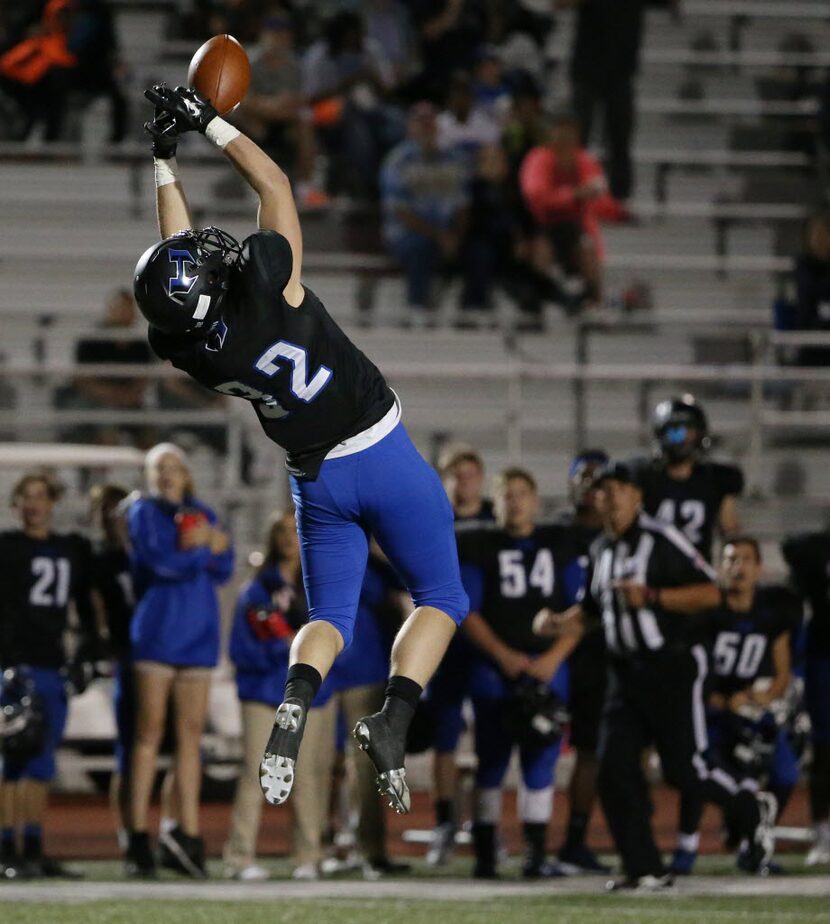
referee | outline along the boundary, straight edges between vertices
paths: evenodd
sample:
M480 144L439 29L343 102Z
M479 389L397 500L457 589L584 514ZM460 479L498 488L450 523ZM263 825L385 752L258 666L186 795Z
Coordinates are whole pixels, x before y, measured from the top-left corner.
M672 885L654 841L650 823L651 803L642 765L642 750L654 744L660 758L664 779L680 791L720 805L744 840L751 870L760 871L768 865L773 847L771 832L774 810L772 797L756 795L723 769L706 762L706 728L702 696L707 667L706 651L695 639L696 614L719 605L721 597L712 569L676 528L641 513L642 494L636 467L618 462L607 467L598 478L605 529L592 546L583 602L560 615L542 612L537 618L537 631L547 635L574 630L575 640L590 621L601 621L609 654L610 680L599 740L599 790L604 811L624 867L625 877L609 887L657 890Z

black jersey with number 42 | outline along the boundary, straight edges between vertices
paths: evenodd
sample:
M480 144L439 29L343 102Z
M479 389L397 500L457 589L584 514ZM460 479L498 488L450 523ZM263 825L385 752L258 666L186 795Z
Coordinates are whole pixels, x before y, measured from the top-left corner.
M730 495L741 495L745 482L741 470L735 466L711 461L696 462L689 479L679 480L669 477L664 464L657 459L642 463L641 473L643 486L643 508L647 514L675 526L704 556L707 560L711 560L713 538L723 498Z
M0 665L27 664L33 666L58 669L66 662L63 639L67 626L69 603L74 601L84 636L91 641L95 633L90 593L91 585L91 548L87 540L77 534L52 534L46 539L31 538L18 529L0 533Z
M284 237L272 231L260 230L247 238L232 276L220 325L206 340L169 336L151 327L149 337L153 350L209 389L251 401L266 435L288 452L288 471L300 477L315 479L326 454L338 444L377 423L391 408L395 398L378 369L360 352L330 316L316 295L306 288L303 302L296 308L289 305L282 295L289 276Z

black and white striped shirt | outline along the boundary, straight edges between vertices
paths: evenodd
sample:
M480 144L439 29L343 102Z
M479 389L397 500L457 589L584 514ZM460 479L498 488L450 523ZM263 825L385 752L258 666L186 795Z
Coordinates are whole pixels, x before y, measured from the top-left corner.
M690 642L695 620L687 615L669 611L659 606L631 608L614 585L623 581L633 581L655 589L672 588L715 581L717 575L700 553L677 528L642 513L625 535L614 538L602 533L591 546L590 561L582 606L587 614L601 620L608 649L613 658L628 658L684 649Z

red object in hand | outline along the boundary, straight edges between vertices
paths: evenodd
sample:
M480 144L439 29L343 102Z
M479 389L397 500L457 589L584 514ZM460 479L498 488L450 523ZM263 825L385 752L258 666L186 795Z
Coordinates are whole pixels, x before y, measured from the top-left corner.
M283 613L277 610L271 610L264 607L249 609L247 615L248 622L257 641L267 642L275 639L290 639L295 635L294 630L287 621Z
M177 526L180 546L182 543L182 537L188 531L199 526L203 523L207 522L207 517L202 511L195 509L185 509L177 512L174 519Z

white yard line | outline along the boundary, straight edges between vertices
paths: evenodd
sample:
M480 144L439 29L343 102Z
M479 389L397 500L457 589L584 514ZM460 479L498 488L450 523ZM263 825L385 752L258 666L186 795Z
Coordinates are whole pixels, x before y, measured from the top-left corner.
M56 901L65 902L167 900L182 901L279 901L308 899L353 900L389 899L398 900L433 900L471 902L534 896L573 896L602 894L604 881L598 877L576 877L547 883L481 883L464 880L418 881L407 882L400 880L377 882L343 881L301 882L279 881L245 884L232 882L178 883L111 882L0 883L0 903ZM784 877L767 879L696 876L681 882L672 893L638 896L637 900L658 901L671 904L693 896L715 896L830 897L830 877ZM673 907L671 916L685 916L687 912L681 907ZM765 917L767 913L753 910L752 917ZM615 901L614 913L626 913Z

